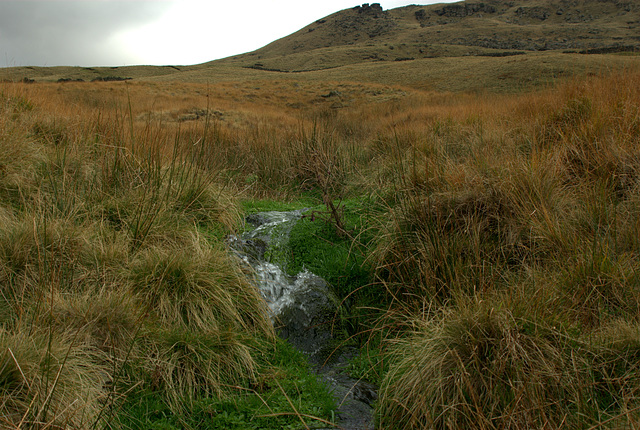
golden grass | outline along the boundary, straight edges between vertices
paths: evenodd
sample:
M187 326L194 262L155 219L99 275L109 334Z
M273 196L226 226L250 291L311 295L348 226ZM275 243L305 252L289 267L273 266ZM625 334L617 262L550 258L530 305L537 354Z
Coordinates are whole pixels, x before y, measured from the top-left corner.
M29 317L28 291L54 300L40 309L58 315L51 321L66 321L88 345L124 345L131 336L131 320L113 332L102 332L90 324L106 325L112 316L85 309L86 295L99 291L103 309L126 295L123 306L149 313L143 328L146 342L132 351L156 369L147 373L175 404L199 390L206 395L220 395L225 378L235 383L254 375L250 338L271 335L266 315L242 273L209 233L234 228L240 215L235 197L299 197L310 191L326 199L369 196L382 211L371 255L378 282L366 288L384 290L393 307L384 324L394 334L408 327L415 329L399 341L383 391L381 418L416 427L454 428L461 425L479 428L563 427L584 415L584 423L596 424L636 406L638 375L632 364L639 299L640 110L640 74L634 70L593 76L524 94L441 93L388 85L317 81L289 77L272 80L173 84L161 82L4 85L0 143L12 157L2 157L0 255L0 279L11 309ZM489 73L488 64L477 58L478 72ZM492 354L477 355L487 344ZM621 324L626 336L614 333Z
M586 406L582 399L589 396L587 382L581 380L577 370L583 364L574 362L566 350L565 339L552 332L541 333L534 323L520 320L498 304L480 302L459 307L447 314L439 316L428 321L418 320L412 333L405 339L398 341L392 356L393 364L381 388L379 412L381 426L391 429L457 428L561 428L581 414L580 408ZM582 425L589 425L585 416Z
M100 405L106 394L103 390L103 385L108 377L107 368L97 363L95 353L81 348L74 347L73 337L61 336L51 339L43 333L34 333L27 330L13 331L0 328L0 407L1 413L0 428L40 428L49 426L64 428L87 428L94 423L101 409Z
M103 409L112 407L130 387L154 379L156 369L168 369L156 383L176 409L184 398L202 395L223 396L229 386L249 382L255 375L254 355L259 342L272 339L273 330L262 298L243 273L238 261L223 248L221 236L239 225L239 209L230 189L222 182L212 157L216 154L205 148L206 128L183 129L177 125L166 130L154 122L133 119L132 94L125 85L112 87L120 95L87 92L85 100L74 99L79 93L61 94L55 86L31 89L18 87L3 87L0 121L0 147L6 150L0 160L0 218L0 307L0 411L2 428L57 426L71 428L102 427Z

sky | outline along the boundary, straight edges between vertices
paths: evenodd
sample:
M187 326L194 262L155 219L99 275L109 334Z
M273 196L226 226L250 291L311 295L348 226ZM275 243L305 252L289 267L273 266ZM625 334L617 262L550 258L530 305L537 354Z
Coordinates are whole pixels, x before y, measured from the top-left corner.
M0 0L0 67L29 66L114 66L137 65L191 65L252 51L296 31L317 20L335 12L361 4L355 0L108 0ZM416 0L412 1L389 0L378 2L386 9L414 4L450 3L457 0Z

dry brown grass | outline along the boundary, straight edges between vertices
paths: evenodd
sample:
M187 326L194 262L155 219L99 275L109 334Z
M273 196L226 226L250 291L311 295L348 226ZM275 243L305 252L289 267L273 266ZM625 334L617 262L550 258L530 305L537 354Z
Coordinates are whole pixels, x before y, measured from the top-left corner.
M263 300L241 271L238 261L223 249L222 235L239 225L238 205L228 185L218 180L220 174L211 158L215 153L205 148L206 127L171 127L133 118L133 96L137 94L126 86L104 87L84 94L71 86L66 94L54 86L24 87L3 87L0 108L0 147L6 150L0 158L0 295L1 299L0 358L0 424L2 428L46 427L85 428L103 425L104 412L130 388L153 379L156 368L167 371L155 382L176 410L182 399L201 394L222 396L227 386L248 382L255 376L255 356L259 340L272 340L272 329Z
M631 70L577 79L527 94L440 93L387 85L338 82L311 82L304 78L207 84L147 82L4 85L5 113L0 135L13 156L1 158L6 174L0 177L5 225L0 245L3 282L10 282L18 298L26 287L36 290L44 280L75 287L88 280L108 286L121 281L162 328L152 331L142 352L158 365L157 383L173 385L172 402L200 386L205 394L219 394L220 384L207 369L215 348L234 352L237 362L219 362L234 382L252 374L251 350L242 338L261 325L258 308L236 308L237 297L252 303L255 296L238 294L245 282L219 249L190 228L232 227L239 217L233 196L285 198L303 196L370 197L379 212L376 239L369 249L379 283L368 287L398 307L385 323L396 333L412 325L411 337L400 341L381 410L417 426L448 428L465 425L481 428L562 427L564 415L586 414L585 422L596 424L636 406L637 378L632 362L640 294L638 248L640 185L640 74ZM103 318L82 310L82 297L68 301L61 287L55 296L81 310L74 316L61 305L70 322ZM402 413L435 402L440 400L442 414L417 417ZM436 373L446 365L447 375L424 384L419 372ZM45 256L58 262L44 278L39 275ZM493 353L478 361L476 351L488 345ZM628 325L625 336L613 336L620 321ZM201 336L220 328L215 343ZM13 138L27 149L10 149ZM594 398L581 404L575 399L594 394ZM233 326L242 327L237 336L226 330ZM455 378L469 370L475 378ZM555 407L566 400L574 403L569 407ZM47 181L38 175L45 165ZM36 206L42 212L23 214ZM611 387L623 387L621 397ZM421 368L410 368L420 358Z

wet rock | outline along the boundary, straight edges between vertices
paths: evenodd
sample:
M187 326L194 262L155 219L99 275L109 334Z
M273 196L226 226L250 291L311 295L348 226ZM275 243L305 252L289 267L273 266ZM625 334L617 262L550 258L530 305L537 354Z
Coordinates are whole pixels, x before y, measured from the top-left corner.
M350 358L358 354L356 348L345 348L334 355L335 362L318 368L318 374L330 389L338 406L337 414L340 428L346 430L371 430L375 429L373 414L373 403L377 398L378 387L368 382L349 377L343 370Z
M311 362L318 364L324 361L334 348L333 323L338 312L339 302L337 298L330 289L325 280L309 272L303 272L297 276L289 301L280 311L278 316L276 326L281 337L287 340L299 350L309 355Z

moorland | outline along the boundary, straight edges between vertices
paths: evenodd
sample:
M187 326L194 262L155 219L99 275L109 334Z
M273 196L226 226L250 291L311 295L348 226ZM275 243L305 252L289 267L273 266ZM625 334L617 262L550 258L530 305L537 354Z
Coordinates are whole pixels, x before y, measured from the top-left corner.
M375 412L379 429L462 428L495 429L550 428L639 428L640 418L640 74L638 51L639 5L622 0L486 1L382 10L373 3L335 13L257 51L199 65L119 68L25 67L0 69L0 398L0 428L266 428L328 428L335 422L335 402L302 355L277 337L249 274L228 250L225 237L244 229L244 215L261 210L313 208L320 216L297 223L287 257L290 267L306 267L329 281L343 303L335 322L342 343L356 346L362 353L349 364L351 374L380 386Z

